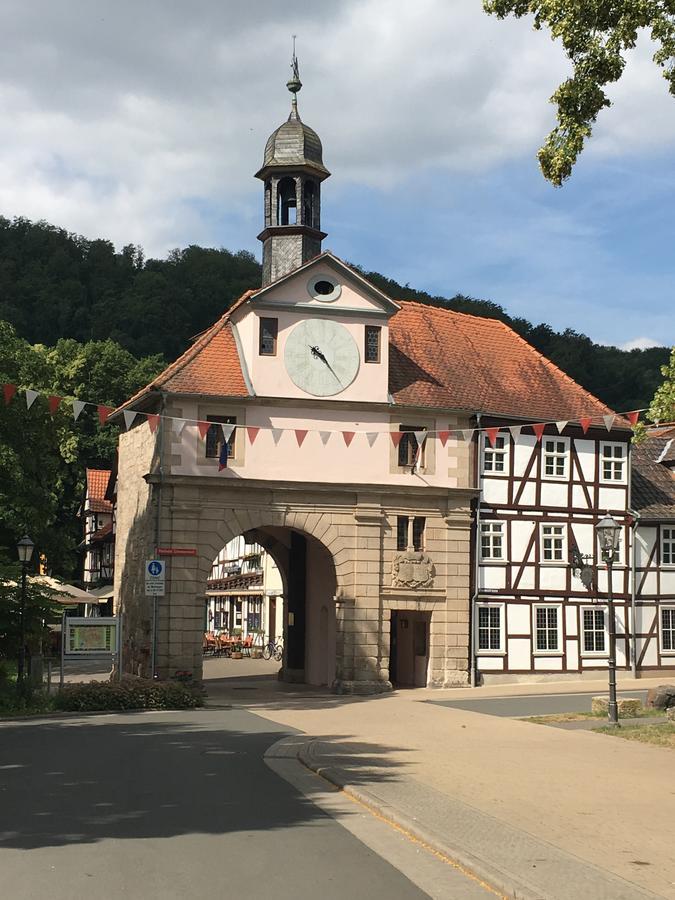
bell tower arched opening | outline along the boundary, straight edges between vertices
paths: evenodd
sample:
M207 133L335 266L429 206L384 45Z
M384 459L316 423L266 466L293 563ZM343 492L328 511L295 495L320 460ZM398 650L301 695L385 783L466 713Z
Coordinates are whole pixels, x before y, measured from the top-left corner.
M280 226L294 225L297 224L297 207L296 184L295 179L290 177L284 177L278 182L277 191L277 213L276 224Z

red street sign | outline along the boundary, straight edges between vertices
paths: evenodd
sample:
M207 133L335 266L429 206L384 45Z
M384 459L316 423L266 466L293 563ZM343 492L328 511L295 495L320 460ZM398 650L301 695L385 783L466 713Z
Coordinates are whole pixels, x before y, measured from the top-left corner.
M196 556L198 551L194 548L158 548L157 553L160 556Z

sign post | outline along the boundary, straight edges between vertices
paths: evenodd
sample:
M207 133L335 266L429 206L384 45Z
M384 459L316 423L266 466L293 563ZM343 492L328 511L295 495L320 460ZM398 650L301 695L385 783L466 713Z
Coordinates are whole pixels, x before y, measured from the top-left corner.
M145 571L145 595L154 597L164 596L165 592L165 564L162 560L156 559L146 560Z

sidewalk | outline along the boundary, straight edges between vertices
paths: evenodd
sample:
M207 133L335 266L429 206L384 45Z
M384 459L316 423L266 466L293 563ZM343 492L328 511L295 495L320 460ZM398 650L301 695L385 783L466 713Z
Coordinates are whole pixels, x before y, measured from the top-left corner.
M507 872L542 897L573 897L578 900L654 895L675 900L675 759L671 751L583 731L570 731L436 705L425 701L460 697L464 692L419 690L367 698L334 698L329 695L295 692L285 700L283 693L235 693L220 683L217 702L228 692L232 703L244 705L264 717L320 739L311 752L316 764L344 770L346 783L371 794L405 815L406 820L421 832L442 837L448 848L466 849L466 835L485 864L520 870ZM472 696L513 695L514 688L524 693L604 691L604 681L554 685L510 685L472 691ZM650 687L650 681L622 679L620 688ZM543 854L538 863L531 853L538 847Z

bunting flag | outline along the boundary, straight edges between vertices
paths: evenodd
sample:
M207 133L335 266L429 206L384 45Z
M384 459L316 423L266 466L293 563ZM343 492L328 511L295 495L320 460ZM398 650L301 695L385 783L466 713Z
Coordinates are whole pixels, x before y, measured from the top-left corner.
M107 406L100 403L97 407L97 411L100 425L102 426L105 425L109 416L113 412L113 408Z
M35 391L31 389L26 389L25 393L26 403L27 409L30 409L33 404L38 396L39 396L39 392Z
M366 437L370 448L372 448L379 435L379 432L366 432Z
M246 429L247 434L250 444L253 445L260 430L260 427L247 426Z
M320 431L319 434L322 443L325 447L330 438L332 433L329 431Z
M4 401L7 406L11 401L16 392L17 388L15 384L4 384L3 387Z
M155 433L159 425L160 417L158 414L148 414L147 419L151 433Z
M219 472L226 468L227 468L227 464L229 448L228 444L226 441L221 444L219 456L219 463L218 470Z
M73 418L76 422L86 406L85 402L74 399L72 403L73 409Z
M417 444L419 450L421 450L423 445L426 440L427 436L427 431L418 431L414 433Z
M613 425L615 420L615 415L603 415L603 421L605 425L607 431L611 431Z
M543 423L537 423L532 425L533 432L536 435L537 443L540 443L545 430L546 425Z
M298 447L301 447L307 435L308 431L300 429L294 429L295 436L297 441Z
M399 431L393 431L389 433L394 447L396 448L398 447L402 438L403 433Z
M445 447L450 435L450 431L437 431L437 436L440 441L442 446Z
M463 430L457 433L465 443L470 443L473 438L474 430Z
M640 415L639 411L634 411L627 414L627 419L634 428L637 424L639 419L639 415Z
M224 440L224 444L229 444L231 438L236 426L231 423L221 423L221 428Z
M511 434L513 441L516 442L522 431L522 426L518 425L509 426L509 430Z
M562 421L558 421L555 423L559 434L562 434L568 424L568 421L564 420L560 420Z
M130 430L135 419L137 414L134 410L124 410L123 414L125 425L125 430L128 431Z
M349 447L356 433L352 431L343 431L342 434L345 443L347 447Z
M49 411L52 417L54 416L61 402L62 398L60 396L52 395L48 397L48 403Z
M172 425L173 430L177 435L181 435L184 428L186 424L186 420L181 418L174 418Z
M586 434L593 420L589 417L583 417L579 419L579 423L581 427L584 434Z
M485 432L489 440L491 447L495 448L496 444L497 438L500 428L498 427L490 427L485 429Z
M275 445L278 445L281 438L283 434L283 429L276 428L272 428L271 431L273 440Z
M207 433L208 433L212 423L205 421L198 421L197 424L199 435L202 440L206 438Z

